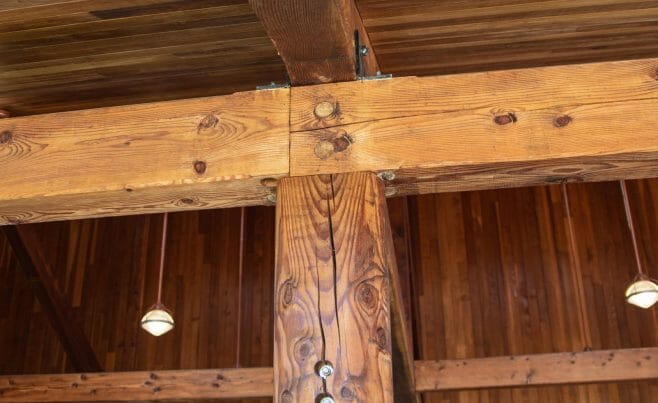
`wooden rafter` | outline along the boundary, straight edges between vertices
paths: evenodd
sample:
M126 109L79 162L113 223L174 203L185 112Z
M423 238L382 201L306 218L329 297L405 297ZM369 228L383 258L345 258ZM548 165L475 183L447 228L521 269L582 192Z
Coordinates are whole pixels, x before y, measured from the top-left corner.
M329 84L268 91L247 92L226 96L0 120L0 162L4 168L0 184L0 224L4 224L271 203L271 178L347 172L392 170L396 178L387 184L390 194L410 194L546 184L570 180L594 181L658 176L658 150L654 129L658 124L656 59L504 71L438 77L410 78Z
M49 402L118 401L181 400L268 397L274 396L274 368L244 368L240 369L222 369L80 374L0 376L0 402ZM560 353L453 360L431 361L415 361L417 377L416 388L417 392L498 387L532 387L540 385L559 385L658 379L658 347L650 348L607 350L572 353Z
M76 371L85 372L99 372L103 369L96 356L90 343L83 330L75 319L74 312L60 291L48 263L44 257L35 229L30 226L6 226L2 228L23 271L31 284L37 299L48 320L55 331L68 357L70 364Z
M306 0L296 1L292 7L290 3L265 0L250 0L249 2L262 23L284 62L292 85L304 85L355 80L357 76L356 69L355 31L358 33L360 43L369 49L368 56L363 58L365 75L374 75L378 68L376 59L357 9L353 0Z

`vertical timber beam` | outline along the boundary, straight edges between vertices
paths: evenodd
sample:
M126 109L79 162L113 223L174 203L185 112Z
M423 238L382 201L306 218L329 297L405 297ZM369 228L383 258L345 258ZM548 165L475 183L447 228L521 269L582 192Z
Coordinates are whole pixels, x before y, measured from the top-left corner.
M284 62L292 85L305 85L355 80L357 63L355 45L355 31L358 32L360 44L368 47L368 54L363 59L363 72L367 75L374 75L378 70L378 64L357 8L353 0L297 0L293 2L264 0L248 0L260 20Z
M24 273L30 282L41 307L49 320L67 354L71 366L78 372L101 372L103 369L97 358L89 341L75 319L73 311L57 287L55 279L45 258L33 226L20 225L22 226L6 226L2 228Z
M282 180L278 191L275 290L275 347L274 352L275 402L313 402L324 393L331 395L336 402L393 402L393 385L391 347L389 271L395 263L383 185L373 173L351 173L337 175L288 178ZM330 362L335 372L324 381L316 374L317 362Z

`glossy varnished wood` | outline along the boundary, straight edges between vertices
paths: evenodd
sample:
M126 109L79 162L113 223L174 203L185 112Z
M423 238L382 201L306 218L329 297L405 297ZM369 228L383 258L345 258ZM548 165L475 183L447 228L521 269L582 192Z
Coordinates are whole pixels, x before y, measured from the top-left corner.
M325 391L340 400L393 402L393 393L391 349L389 264L395 264L382 184L371 172L321 177L288 178L281 181L277 209L277 257L275 287L275 402L307 402ZM314 371L318 361L330 361L335 371L324 384Z

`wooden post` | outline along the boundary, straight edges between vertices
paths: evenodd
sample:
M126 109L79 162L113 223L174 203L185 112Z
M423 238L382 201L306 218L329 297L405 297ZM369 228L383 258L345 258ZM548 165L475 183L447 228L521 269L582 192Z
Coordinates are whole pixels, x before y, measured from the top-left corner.
M322 394L329 394L337 401L366 402L393 402L393 390L391 356L390 301L389 269L395 262L382 182L372 173L351 173L339 175L287 178L280 182L277 207L277 251L275 281L276 293L274 370L275 374L275 402L313 402ZM317 364L323 361L330 362L335 372L324 381L316 373Z

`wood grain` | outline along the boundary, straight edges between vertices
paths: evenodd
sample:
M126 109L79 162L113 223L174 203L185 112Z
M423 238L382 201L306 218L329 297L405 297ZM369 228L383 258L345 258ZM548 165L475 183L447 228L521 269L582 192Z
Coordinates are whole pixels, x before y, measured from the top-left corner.
M0 401L13 402L49 402L120 401L134 401L196 399L217 399L272 396L273 368L242 368L235 369L184 370L174 371L116 372L99 373L10 376L0 376Z
M291 131L300 131L390 119L431 115L439 120L438 114L457 111L480 110L501 113L556 108L567 106L651 98L658 96L658 59L648 59L500 71L428 77L405 77L383 80L365 81L357 83L338 83L319 86L293 88L291 96ZM314 106L321 102L328 102L340 105L336 112L327 118L321 119L314 115Z
M285 77L285 68L265 32L246 0L189 1L147 0L56 1L36 0L8 0L0 4L0 58L4 62L0 72L3 87L0 91L0 105L10 110L17 116L207 96L213 96L249 90L272 81L281 82Z
M286 176L288 168L288 89L270 91L255 91L227 96L110 108L28 117L3 119L1 125L0 159L4 168L0 198L0 222L7 223L155 212L168 209L205 208L247 204L265 204L268 191L259 183L262 178Z
M589 352L544 354L497 357L457 360L425 361L416 362L417 381L416 385L417 391L427 391L518 386L575 384L650 379L658 379L658 366L654 364L658 357L658 348L590 351Z
M14 254L19 261L24 274L29 280L41 307L45 313L50 324L59 337L59 341L67 352L69 361L76 370L82 372L102 372L103 368L82 328L76 320L74 312L67 302L58 287L47 260L44 256L35 228L31 226L4 226L2 230L13 250Z
M429 0L358 0L358 6L379 58L382 70L397 76L447 74L603 61L621 60L627 58L655 57L657 49L647 39L655 35L658 8L654 2L638 0L623 1L607 0L559 0L539 1L517 0L489 0L440 2Z
M483 109L396 118L296 133L291 138L291 162L290 171L292 176L366 170L391 170L397 174L392 186L398 182L411 193L521 186L567 180L611 180L626 177L647 177L658 176L654 161L658 156L653 127L658 123L655 99L563 106L535 110L520 108L501 110Z
M378 68L375 56L353 0L339 0L335 1L313 0L296 1L294 7L286 3L263 0L250 0L249 2L265 28L286 67L292 85L303 85L343 81L353 81L356 77L355 31L359 31L360 41L368 46L372 52L365 59L367 75L373 75Z
M392 402L393 398L388 266L393 254L382 186L375 175L368 173L320 177L286 178L281 181L277 208L277 241L275 335L275 401L310 401L323 391L340 400ZM314 371L314 365L320 360L332 362L335 372L324 385Z

